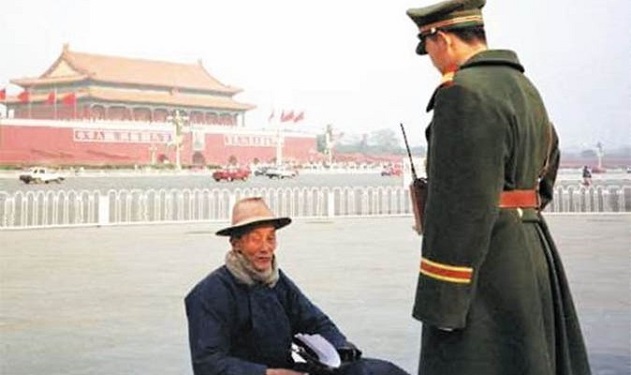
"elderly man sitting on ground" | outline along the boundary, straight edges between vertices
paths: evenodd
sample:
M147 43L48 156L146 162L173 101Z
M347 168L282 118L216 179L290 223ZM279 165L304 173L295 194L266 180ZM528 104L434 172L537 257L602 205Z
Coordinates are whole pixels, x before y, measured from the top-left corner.
M277 247L276 231L290 224L292 219L285 217L276 217L261 198L245 198L234 205L232 216L232 225L217 232L219 236L228 236L231 248L226 255L225 264L213 271L195 286L185 299L189 328L189 338L194 374L199 375L295 375L308 372L313 375L331 373L343 375L407 375L405 371L390 362L377 359L361 358L361 351L349 342L329 317L313 304L278 266L275 251ZM304 362L295 360L306 358L291 354L297 337L316 335L325 340L339 357L342 364L332 366L309 360ZM304 355L314 354L307 349Z

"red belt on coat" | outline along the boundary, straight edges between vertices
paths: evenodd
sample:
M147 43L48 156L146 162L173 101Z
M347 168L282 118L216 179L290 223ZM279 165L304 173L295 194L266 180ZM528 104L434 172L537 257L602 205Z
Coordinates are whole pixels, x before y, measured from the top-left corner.
M535 190L512 190L510 191L503 191L500 195L499 208L540 208L540 201L538 192Z

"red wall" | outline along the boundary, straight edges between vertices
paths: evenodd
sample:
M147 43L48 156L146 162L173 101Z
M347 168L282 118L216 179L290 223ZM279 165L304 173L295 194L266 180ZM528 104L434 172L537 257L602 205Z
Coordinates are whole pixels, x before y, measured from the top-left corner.
M102 129L92 123L75 122L58 126L41 121L31 121L29 125L11 124L11 120L5 118L0 125L0 164L7 165L17 164L76 165L143 165L150 164L152 155L151 148L155 147L155 160L160 160L166 156L171 162L175 162L175 148L166 146L171 132L145 125L139 128L138 123L130 123L129 129L107 129L105 124ZM235 156L240 164L250 163L256 158L263 162L268 162L276 157L275 135L271 132L247 132L242 128L235 129L226 127L226 134L205 133L204 149L200 151L206 164L226 164L231 156ZM316 152L316 136L286 136L283 149L283 160L305 162ZM191 165L193 161L192 138L190 133L184 135L181 153L181 161L183 165Z
M276 150L274 135L262 136L263 140L268 141L266 145L252 145L248 140L253 140L261 139L258 135L238 135L237 138L242 138L246 142L232 142L225 137L231 137L218 134L208 134L206 137L206 149L204 152L205 159L215 164L226 164L231 156L234 155L240 164L250 163L257 158L262 162L269 162L276 158ZM304 162L309 161L309 156L315 152L316 148L316 142L315 138L307 138L285 137L282 153L282 160L292 160Z

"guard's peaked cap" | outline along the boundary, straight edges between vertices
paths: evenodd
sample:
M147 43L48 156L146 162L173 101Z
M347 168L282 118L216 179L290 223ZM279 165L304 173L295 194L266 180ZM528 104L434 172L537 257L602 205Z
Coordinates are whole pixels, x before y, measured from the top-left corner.
M408 9L406 13L418 27L419 31L419 37L431 34L439 29L446 30L474 26L483 25L483 21L481 9L485 6L486 0L450 0L423 7ZM422 55L426 53L422 37L416 52Z

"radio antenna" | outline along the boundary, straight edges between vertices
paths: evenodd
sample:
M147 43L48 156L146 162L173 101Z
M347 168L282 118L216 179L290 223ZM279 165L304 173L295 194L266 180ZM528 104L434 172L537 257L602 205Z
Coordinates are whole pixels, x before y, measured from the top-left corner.
M415 169L414 163L412 157L406 134L404 127L402 123L400 123L400 125L407 152L410 162L412 176L415 181L417 179L417 175Z

